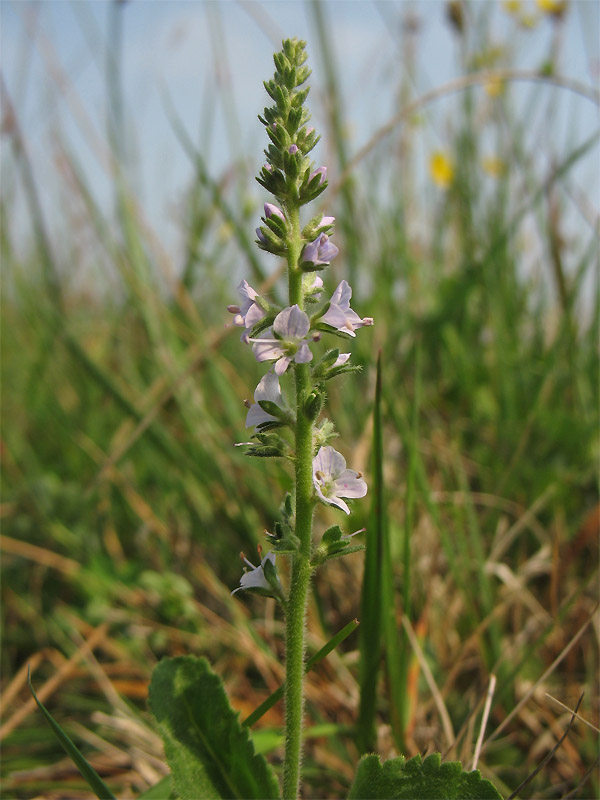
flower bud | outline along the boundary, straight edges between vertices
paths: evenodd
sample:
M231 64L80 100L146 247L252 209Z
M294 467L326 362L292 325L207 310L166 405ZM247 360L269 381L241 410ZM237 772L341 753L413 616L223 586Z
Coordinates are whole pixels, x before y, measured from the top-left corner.
M327 173L327 167L321 166L310 174L309 179L309 183L318 176L320 176L318 186L322 185L326 179Z
M339 252L338 248L329 241L329 237L323 232L315 240L304 247L301 258L302 264L307 264L306 269L316 269L328 265Z
M285 217L283 213L276 205L269 203L264 203L264 209L265 217L270 219L273 215L277 217L283 221L285 221Z

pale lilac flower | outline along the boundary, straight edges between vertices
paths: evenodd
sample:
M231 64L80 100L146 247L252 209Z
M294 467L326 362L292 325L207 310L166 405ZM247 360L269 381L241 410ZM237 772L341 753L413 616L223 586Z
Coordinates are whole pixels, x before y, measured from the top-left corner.
M273 329L269 329L258 338L250 340L254 342L253 349L257 361L276 361L274 368L276 375L281 376L292 361L299 363L307 363L313 358L312 354L305 339L310 329L310 321L306 313L296 304L281 311L274 320ZM273 330L280 338L273 338Z
M323 232L315 240L304 247L301 258L303 262L312 262L315 267L328 265L339 252L338 248L329 241L329 237Z
M277 417L270 414L263 410L259 404L259 401L268 401L273 403L282 409L287 408L282 394L277 375L273 372L269 371L262 378L256 388L254 394L255 403L249 406L249 410L246 418L245 427L247 428L260 425L268 422L277 421Z
M331 446L320 447L317 455L313 460L313 481L317 495L324 503L338 507L346 513L350 514L350 509L342 497L351 498L360 498L365 496L367 492L367 485L360 473L347 469L344 457Z
M255 567L252 563L243 556L243 561L252 569L243 573L240 580L240 586L231 592L232 595L241 590L254 589L263 589L269 592L274 591L264 575L264 565L268 560L275 568L275 553L269 552L261 562L259 566Z
M288 151L291 155L295 155L298 151L299 147L295 144L291 144L289 147Z
M255 231L256 235L260 243L264 245L267 245L267 240L262 231L260 227L259 227L255 229Z
M271 172L273 169L272 165L268 164L270 163L265 163L263 166L263 167L266 171Z
M338 357L332 366L332 369L343 365L347 362L351 355L350 353L340 353Z
M352 289L346 280L342 280L332 295L329 308L326 313L322 316L321 320L325 323L338 330L355 337L355 330L363 326L368 326L373 325L373 319L369 317L361 318L350 307L350 300L352 296Z
M318 276L316 276L312 284L307 290L307 294L318 298L318 296L322 291L324 284L322 279Z
M323 215L318 227L318 228L330 226L335 222L335 217L331 216L327 216Z
M319 186L323 184L326 179L327 171L327 167L321 166L311 173L309 177L309 183L318 175L320 175Z
M276 205L269 203L264 203L264 209L265 217L270 218L271 216L275 216L279 218L283 221L285 221L285 217L282 211Z
M249 333L254 326L265 316L265 311L255 302L259 295L244 278L240 283L237 288L242 298L242 306L232 305L228 306L228 311L234 315L233 324L239 327L244 327L245 331L242 335L242 341L247 341Z

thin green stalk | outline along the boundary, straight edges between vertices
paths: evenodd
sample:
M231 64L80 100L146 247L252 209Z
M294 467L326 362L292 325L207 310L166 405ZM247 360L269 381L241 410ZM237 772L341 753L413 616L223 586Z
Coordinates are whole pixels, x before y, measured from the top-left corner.
M303 692L305 645L305 617L311 570L310 559L313 500L312 462L313 452L313 423L304 412L305 403L311 386L310 369L307 364L295 364L296 395L295 466L296 501L295 507L296 519L295 531L300 543L299 550L293 558L290 589L286 615L286 680L285 684L286 720L283 798L294 800L298 797L300 764L302 751ZM300 229L299 211L298 207L289 207L288 211L292 229L288 243L289 304L303 306L302 272L298 267L302 244Z

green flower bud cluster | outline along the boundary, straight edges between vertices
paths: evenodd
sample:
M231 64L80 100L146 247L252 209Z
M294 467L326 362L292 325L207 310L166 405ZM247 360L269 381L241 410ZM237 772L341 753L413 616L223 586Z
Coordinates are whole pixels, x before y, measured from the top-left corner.
M289 201L298 206L310 202L323 192L327 184L323 171L317 170L308 155L320 139L312 127L305 127L311 116L303 106L309 92L309 87L300 88L310 76L310 70L302 64L306 61L305 42L297 39L285 40L281 52L274 54L275 72L273 79L264 82L265 89L275 104L266 108L259 119L265 127L270 143L265 152L267 161L257 178L258 182L278 199L285 208ZM280 233L269 225L269 231L276 235ZM270 246L271 237L266 234Z

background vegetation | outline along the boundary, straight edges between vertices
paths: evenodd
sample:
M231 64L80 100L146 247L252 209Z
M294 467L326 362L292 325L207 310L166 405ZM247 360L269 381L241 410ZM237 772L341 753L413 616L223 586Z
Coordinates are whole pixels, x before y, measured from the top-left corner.
M420 91L414 49L419 34L409 5L399 46L412 78L399 77L390 129L351 159L337 69L327 44L329 6L306 5L314 35L308 46L326 128L323 132L332 187L326 211L338 217L336 242L342 249L329 280L350 279L359 313L375 316L376 327L356 339L354 351L363 375L331 387L329 402L350 465L364 465L369 478L376 354L382 352L385 489L405 697L402 746L407 755L438 749L470 766L491 674L498 677L478 767L508 796L553 751L581 694L580 720L519 797L597 797L598 714L598 213L577 178L598 168L597 130L581 141L575 112L598 97L559 75L562 25L577 4L504 4L516 31L536 22L548 26L544 57L525 86L526 104L517 104L511 49L493 46L485 4L446 4L465 78L439 91L439 96L460 90L459 101L427 158L427 174L416 166L434 97ZM291 477L279 463L251 462L231 445L244 439L244 405L262 372L224 322L241 270L256 288L275 293L278 265L257 253L252 236L264 197L249 185L253 165L242 159L215 175L204 158L205 139L189 137L168 103L165 111L190 161L189 191L177 221L183 247L174 263L140 213L127 164L124 129L132 124L120 96L119 25L126 8L114 3L114 51L106 73L113 113L105 139L114 204L108 211L64 141L56 140L56 199L71 234L57 246L39 201L39 180L28 154L27 138L7 91L3 103L5 145L12 149L2 203L2 579L3 797L88 797L86 788L31 701L25 682L28 663L40 697L119 796L136 796L166 773L145 702L150 671L163 654L207 655L244 717L281 683L282 624L270 601L229 595L241 575L240 549L252 560ZM357 634L312 672L308 684L307 796L340 797L348 788L358 756L352 733L359 702ZM308 627L312 652L359 613L363 556L328 563L316 580ZM392 730L393 694L382 676L377 703L378 748L389 758L399 745ZM257 725L256 743L277 764L282 710L278 704ZM565 123L555 112L557 94L576 95L569 130L540 161L540 150ZM72 276L89 253L111 282L89 290ZM32 235L16 242L12 191L25 197ZM351 531L368 523L368 503L356 504Z

